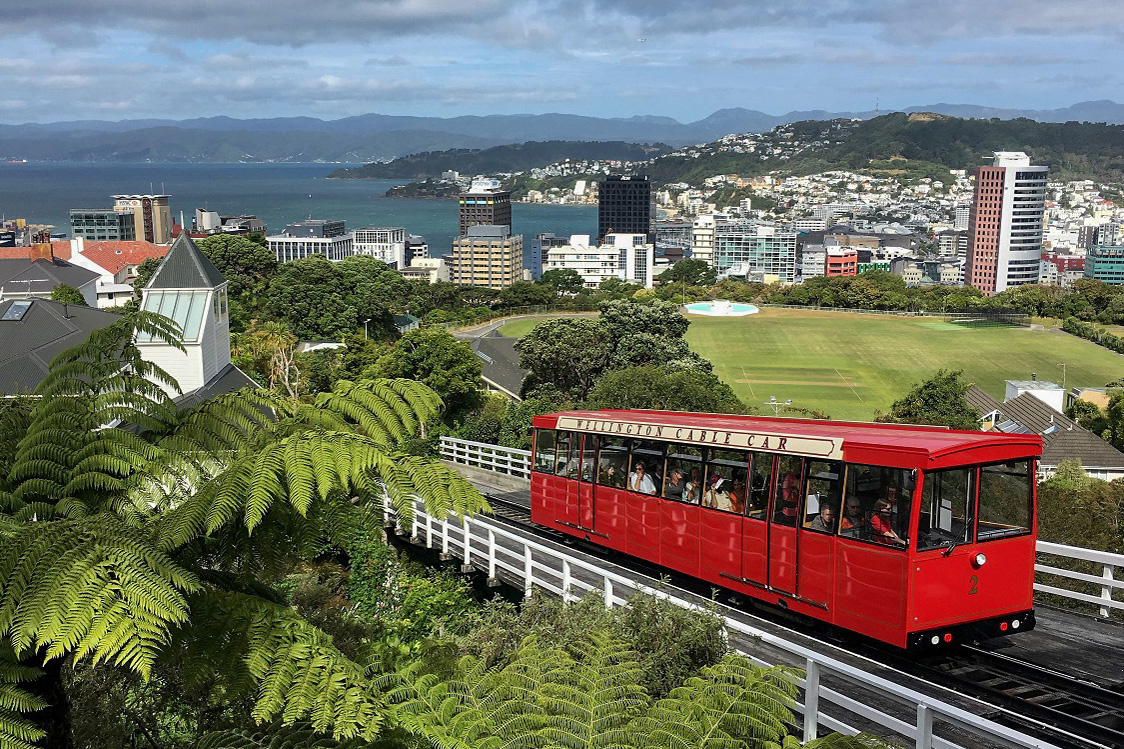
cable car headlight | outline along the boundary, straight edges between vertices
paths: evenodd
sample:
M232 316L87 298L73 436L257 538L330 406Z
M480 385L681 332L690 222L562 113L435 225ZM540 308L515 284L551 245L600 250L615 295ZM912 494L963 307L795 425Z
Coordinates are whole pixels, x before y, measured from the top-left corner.
M975 555L974 560L976 567L982 567L986 562L986 557L984 553L980 552Z

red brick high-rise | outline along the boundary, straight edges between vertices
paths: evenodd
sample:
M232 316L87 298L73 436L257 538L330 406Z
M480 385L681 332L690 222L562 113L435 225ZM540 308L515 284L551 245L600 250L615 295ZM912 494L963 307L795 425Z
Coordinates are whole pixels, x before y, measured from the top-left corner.
M996 152L993 166L979 166L976 176L975 193L969 220L967 259L964 272L965 284L976 287L989 296L1014 286L1038 282L1044 226L1047 167L1030 165L1028 155L1020 152Z

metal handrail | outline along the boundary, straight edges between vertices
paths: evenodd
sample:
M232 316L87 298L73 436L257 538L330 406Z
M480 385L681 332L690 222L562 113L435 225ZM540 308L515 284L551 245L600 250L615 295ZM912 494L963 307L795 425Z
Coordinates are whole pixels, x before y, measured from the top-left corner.
M1124 555L1047 542L1039 540L1036 545L1036 553L1077 561L1087 562L1101 565L1101 576L1092 575L1041 563L1035 565L1036 572L1099 587L1098 594L1085 593L1042 582L1034 582L1034 590L1078 602L1097 606L1100 617L1109 618L1113 610L1124 611L1124 601L1114 598L1114 591L1124 591L1124 575L1117 577L1116 570L1124 571ZM441 437L441 456L456 463L487 469L529 479L531 455L530 451L448 437Z
M793 708L803 717L803 741L814 739L820 726L853 736L861 731L848 723L840 711L861 717L911 740L917 749L958 749L962 746L940 734L952 728L985 737L990 745L1029 749L1053 749L1055 745L1004 726L956 706L908 688L735 619L725 615L725 627L779 649L804 662L805 674L798 682L804 697ZM456 524L427 515L418 501L412 523L413 539L429 548L440 548L444 555L459 556L467 566L485 568L490 579L497 579L501 570L522 583L527 596L537 587L569 601L587 592L599 591L609 608L627 603L629 591L657 596L681 607L695 609L699 606L660 588L659 582L649 578L631 579L572 555L566 547L549 545L527 538L487 517L466 517ZM851 688L876 694L899 707L898 716L856 699ZM823 685L825 675L844 682L842 690ZM394 514L388 497L384 506L387 525L394 524ZM746 653L757 665L774 665Z

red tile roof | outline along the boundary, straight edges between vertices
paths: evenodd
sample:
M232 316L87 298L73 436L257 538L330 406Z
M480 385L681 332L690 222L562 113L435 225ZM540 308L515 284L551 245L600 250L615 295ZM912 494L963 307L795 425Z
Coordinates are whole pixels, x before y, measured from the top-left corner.
M29 258L30 247L0 247L0 259L25 259Z
M148 258L162 258L168 251L169 247L157 245L143 240L136 241L106 241L86 242L82 255L104 269L109 273L115 274L127 265L139 265Z

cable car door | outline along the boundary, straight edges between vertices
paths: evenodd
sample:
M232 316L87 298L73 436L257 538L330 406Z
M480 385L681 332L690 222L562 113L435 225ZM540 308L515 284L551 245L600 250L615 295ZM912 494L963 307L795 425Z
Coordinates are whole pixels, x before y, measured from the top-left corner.
M772 453L751 453L750 471L747 486L746 516L742 520L742 553L741 576L745 580L761 586L768 584L768 566L769 550L768 537L769 525L768 521L770 488L773 482L772 464L774 459Z
M803 482L803 459L795 456L782 455L777 457L773 501L769 522L769 543L768 584L770 588L790 594L796 594L797 576L797 524L801 511L801 498Z
M584 434L582 438L582 451L580 475L580 482L577 489L577 524L583 528L590 530L594 529L594 516L593 505L594 499L593 488L595 473L597 439L596 435Z

